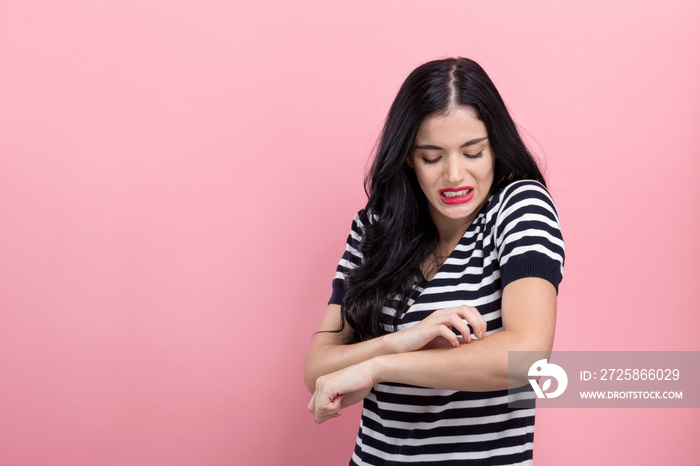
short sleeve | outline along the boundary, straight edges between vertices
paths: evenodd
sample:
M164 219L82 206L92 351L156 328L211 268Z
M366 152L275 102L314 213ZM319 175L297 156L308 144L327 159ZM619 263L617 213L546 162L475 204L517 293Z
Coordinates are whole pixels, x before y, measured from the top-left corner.
M524 277L538 277L550 281L557 289L563 277L565 250L558 214L554 202L545 187L538 182L527 180L513 183L504 189L502 193L503 198L497 216L494 231L502 285L504 287L511 282Z
M361 220L362 210L355 215L353 220L350 232L347 238L345 250L337 266L335 276L332 281L332 293L328 304L341 304L345 292L346 286L345 280L348 272L361 264L363 257L359 246L361 241L363 230L363 224Z

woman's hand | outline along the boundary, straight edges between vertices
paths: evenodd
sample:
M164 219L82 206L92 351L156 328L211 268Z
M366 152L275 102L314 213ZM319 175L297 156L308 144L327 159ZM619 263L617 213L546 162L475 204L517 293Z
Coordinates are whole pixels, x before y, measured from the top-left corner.
M315 415L315 420L317 424L339 416L341 409L354 404L364 399L369 393L376 382L371 367L371 360L319 377L316 382L315 391L308 406L308 410Z
M387 343L398 353L447 346L457 347L462 343L471 343L471 333L465 321L472 327L474 335L479 339L483 339L486 335L487 324L476 308L464 305L458 307L443 309L434 312L416 324L409 328L386 335ZM461 339L453 332L453 327L461 333Z

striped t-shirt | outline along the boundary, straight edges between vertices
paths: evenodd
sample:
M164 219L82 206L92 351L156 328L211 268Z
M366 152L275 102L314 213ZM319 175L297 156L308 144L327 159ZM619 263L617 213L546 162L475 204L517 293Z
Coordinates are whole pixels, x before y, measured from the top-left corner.
M379 383L364 400L360 426L350 465L494 465L531 464L534 433L535 395L528 386L515 396L526 401L517 408L509 408L508 390L485 392L468 392L426 388L393 383ZM464 305L476 307L487 322L487 334L503 331L501 316L501 291L509 282L526 277L542 277L558 288L563 273L564 249L557 210L545 187L533 180L515 181L490 197L469 227L454 250L430 281L425 280L416 287L410 300L408 309L400 319L398 330L412 326L436 310ZM344 254L338 266L330 303L340 304L343 296L345 273L362 261L361 246L363 227L359 213L354 218ZM387 330L392 331L391 321L395 310L387 305L382 316Z

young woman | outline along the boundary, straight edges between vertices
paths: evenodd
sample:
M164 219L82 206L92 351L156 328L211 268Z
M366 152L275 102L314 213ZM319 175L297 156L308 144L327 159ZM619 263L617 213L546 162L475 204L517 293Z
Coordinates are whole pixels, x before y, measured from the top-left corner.
M313 395L308 407L318 424L338 416L342 408L363 400L363 413L350 465L397 465L530 464L534 433L534 394L528 386L518 390L516 396L526 407L509 407L508 388L508 351L551 351L554 337L557 289L563 274L564 250L557 211L536 163L523 143L501 97L484 70L475 61L459 58L433 61L420 66L409 75L391 106L367 183L368 203L354 218L345 253L338 266L329 305L308 354L305 369L305 383Z

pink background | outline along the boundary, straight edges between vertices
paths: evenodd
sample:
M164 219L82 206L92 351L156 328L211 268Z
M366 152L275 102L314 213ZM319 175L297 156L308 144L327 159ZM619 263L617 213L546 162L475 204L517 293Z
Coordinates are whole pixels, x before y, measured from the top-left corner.
M459 55L474 58L489 72L538 156L546 162L550 188L560 210L567 248L565 279L561 287L555 350L700 350L698 304L700 160L697 137L700 120L700 6L695 1L639 2L483 2L329 1L284 2L67 0L63 1L3 1L0 17L0 449L1 465L347 465L360 412L349 408L339 420L316 427L305 408L309 398L302 380L304 356L326 306L332 277L353 215L363 205L362 174L387 109L402 80L415 66L430 59ZM699 409L541 409L538 413L534 464L698 464Z

